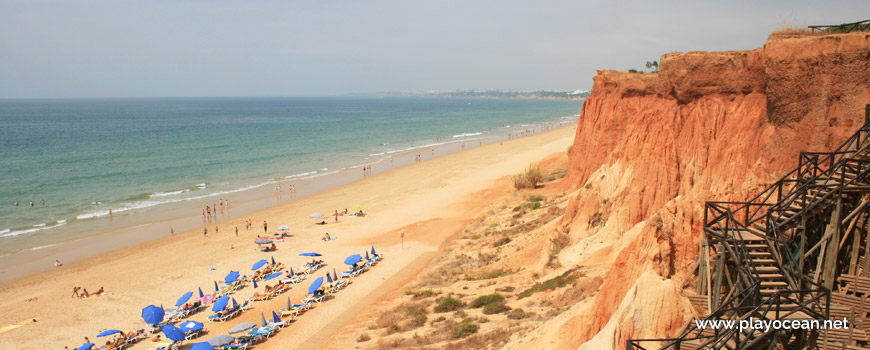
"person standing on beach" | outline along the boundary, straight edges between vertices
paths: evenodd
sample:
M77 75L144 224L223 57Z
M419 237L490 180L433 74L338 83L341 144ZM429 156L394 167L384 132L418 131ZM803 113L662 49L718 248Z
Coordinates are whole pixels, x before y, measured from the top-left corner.
M82 287L74 286L73 293L71 297L72 298L79 297L79 291L81 288Z
M207 237L207 227L204 227L204 233L203 231L204 237Z
M237 238L238 236L238 228L236 225L235 230L235 234Z
M338 220L339 214L336 208L334 215L335 217L335 221L337 224Z
M216 235L219 231L219 227L220 226L216 225L215 231Z
M170 231L171 235L174 235L174 228L171 227Z
M266 221L264 220L263 226L264 228L264 233L267 233L267 226L268 226Z

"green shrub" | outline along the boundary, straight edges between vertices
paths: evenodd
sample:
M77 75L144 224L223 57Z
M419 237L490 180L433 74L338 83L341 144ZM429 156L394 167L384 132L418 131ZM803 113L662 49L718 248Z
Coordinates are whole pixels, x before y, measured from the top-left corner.
M534 194L536 195L531 195L527 198L528 202L540 202L545 200L546 198L540 195Z
M406 291L405 294L413 296L414 299L430 297L437 295L441 293L441 291L439 290L426 289L426 290L413 291L411 290Z
M577 280L579 276L573 275L574 270L569 270L559 276L553 278L542 283L539 283L524 291L518 294L518 299L520 299L531 296L532 294L550 289L554 289L563 287Z
M461 338L466 336L478 332L479 326L468 319L466 319L456 325L454 329L453 336L455 338Z
M503 301L499 302L496 302L484 305L483 312L485 314L494 314L503 313L501 312L509 311L511 308L506 305Z
M519 320L519 319L523 319L529 317L533 315L532 313L526 313L524 310L520 309L514 309L507 313L507 315L508 319Z
M434 311L440 313L452 311L461 309L467 304L463 301L449 296L448 297L440 299L435 307Z
M498 247L507 244L511 242L511 239L508 237L502 237L502 238L493 243L493 247Z
M481 272L476 275L466 275L464 280L473 281L484 280L488 279L492 279L501 277L515 273L516 271L500 269L496 269L494 270ZM481 260L486 260L482 258Z
M526 170L517 175L513 177L514 183L514 187L519 190L520 189L530 188L532 189L537 187L538 183L540 183L543 177L543 174L539 166L535 165L530 165Z
M428 318L426 314L416 314L411 320L408 325L412 328L420 327L424 326Z
M474 308L484 307L484 306L495 303L503 303L505 298L502 294L498 293L494 293L492 294L484 295L479 297L472 302L471 307Z

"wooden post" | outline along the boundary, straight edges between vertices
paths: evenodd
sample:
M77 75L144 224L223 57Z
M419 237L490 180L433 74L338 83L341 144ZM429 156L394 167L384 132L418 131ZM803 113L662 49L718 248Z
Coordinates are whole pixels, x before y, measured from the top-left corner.
M838 243L840 239L840 231L842 204L842 196L838 190L836 206L830 217L829 226L832 231L832 236L827 246L827 250L825 253L825 261L823 266L822 277L823 285L829 289L832 289L834 282L839 248Z
M849 274L856 275L858 268L858 262L860 253L861 235L861 230L856 228L853 234L852 249L849 270ZM866 220L866 215L862 213L859 220L860 224L857 227L863 227Z
M797 273L800 275L804 275L805 272L804 267L805 259L803 258L806 247L807 224L806 215L807 215L806 211L802 215L801 219L800 240L800 244L798 258L798 268ZM804 289L804 283L803 279L799 279L798 289Z
M719 307L720 298L721 294L721 289L722 277L725 272L724 263L725 258L725 254L722 247L723 242L719 247L717 254L716 279L713 289L714 293L710 295L715 295L715 298L712 298L712 302L710 310L711 312Z

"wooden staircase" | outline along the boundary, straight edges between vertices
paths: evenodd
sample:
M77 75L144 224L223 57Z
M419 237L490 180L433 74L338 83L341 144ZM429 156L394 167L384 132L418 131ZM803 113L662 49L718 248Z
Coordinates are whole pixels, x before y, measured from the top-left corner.
M865 124L851 137L833 152L801 152L800 165L747 202L706 202L704 233L707 239L699 263L698 294L706 294L714 310L704 320L746 320L750 318L772 320L823 320L847 318L854 327L847 330L784 331L726 330L698 329L693 321L679 337L670 339L635 339L627 341L627 349L645 349L641 344L652 343L663 349L742 349L747 348L808 349L870 349L870 270L865 263L870 255L870 202L870 104L865 109ZM858 276L844 273L844 263L851 263L850 271L858 271ZM831 288L839 280L838 288Z

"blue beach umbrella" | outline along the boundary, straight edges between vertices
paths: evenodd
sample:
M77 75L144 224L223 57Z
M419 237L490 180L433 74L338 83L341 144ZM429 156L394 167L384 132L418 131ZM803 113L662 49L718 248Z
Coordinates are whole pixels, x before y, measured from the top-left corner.
M218 292L220 289L219 290L218 285L216 281L214 281L214 284L215 292Z
M323 277L319 277L313 281L308 290L309 294L313 294L317 289L319 289L323 282Z
M261 312L261 327L266 327L267 325L267 323L265 318L263 312Z
M225 309L229 301L229 296L225 295L217 299L213 305L212 311L217 312L221 311Z
M333 274L333 279L338 280L338 276L337 276L335 268L334 267Z
M193 332L198 331L203 329L204 325L201 323L196 321L190 320L189 320L179 324L179 327L182 331L187 332Z
M285 231L290 229L290 228L286 226L282 226L277 229L280 230Z
M238 271L231 271L225 278L225 282L226 284L230 284L234 282L238 279L240 275Z
M177 301L175 305L177 307L183 305L192 297L193 293L194 292L187 292L181 296Z
M235 299L233 297L232 300L232 306L233 308L237 308L239 305Z
M215 349L212 345L207 342L199 342L201 343L196 343L192 345L189 349L190 350L215 350Z
M310 215L310 218L322 218L324 215L320 213L314 213Z
M344 263L348 265L352 265L357 263L361 261L363 259L362 258L359 254L355 254L350 256L345 259Z
M295 275L292 267L290 267L290 274L289 272L290 277L294 276Z
M92 343L88 343L84 344L75 350L88 350L92 349L92 347L96 344Z
M167 325L162 326L162 331L166 337L174 341L181 341L185 340L185 333L178 328L172 325Z
M373 247L372 245L371 250L372 255L377 255L375 251L374 245Z
M119 330L107 330L98 334L97 337L101 337L108 336L114 334L121 333L121 331Z
M321 256L322 254L314 252L305 252L307 253L302 253L298 255L301 256L310 256L314 257L317 256Z
M276 265L276 262L273 256L271 256L271 263L272 265Z
M367 250L365 253L365 258L366 260L370 260L369 252Z
M272 311L273 321L273 322L277 323L282 321L275 311Z
M327 273L326 275L327 277L327 282L329 283L333 283L333 280L331 275Z
M156 325L163 321L164 315L164 310L160 307L150 305L142 310L142 317L147 324Z
M258 288L257 282L255 281L253 281L253 286L255 289Z
M262 259L258 261L252 266L252 270L257 270L263 267L267 262L267 260L263 259Z
M204 294L201 288L202 287L198 287L199 295L200 298L204 297Z
M277 277L281 275L283 273L281 272L276 272L271 274L264 279L264 281L267 281Z

